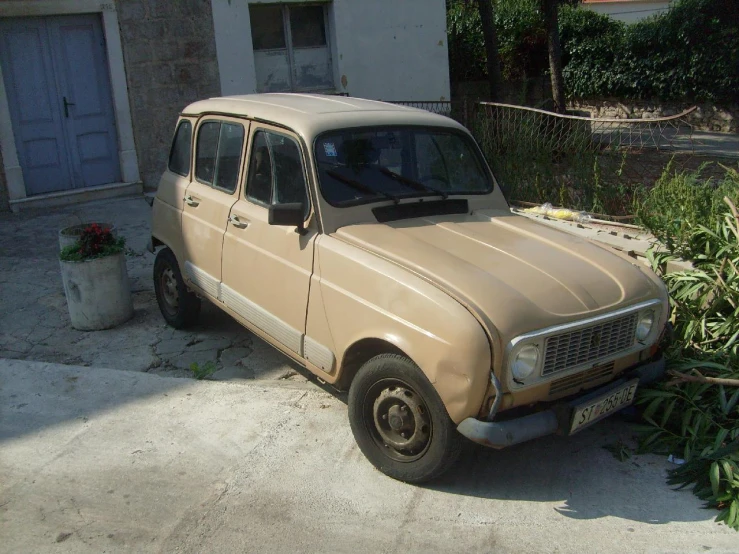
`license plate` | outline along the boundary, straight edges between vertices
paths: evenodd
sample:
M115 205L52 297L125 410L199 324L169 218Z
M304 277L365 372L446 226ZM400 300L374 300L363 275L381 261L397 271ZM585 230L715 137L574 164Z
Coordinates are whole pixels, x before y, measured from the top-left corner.
M628 382L621 387L605 394L584 404L575 407L570 433L574 433L602 419L626 406L632 404L635 398L635 394L639 380L635 379Z

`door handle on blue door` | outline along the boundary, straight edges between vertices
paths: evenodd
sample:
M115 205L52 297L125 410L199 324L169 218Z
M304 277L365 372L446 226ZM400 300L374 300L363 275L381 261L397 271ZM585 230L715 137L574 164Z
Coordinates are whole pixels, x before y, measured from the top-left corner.
M63 97L64 109L65 114L65 118L69 118L69 111L68 107L76 105L75 103L68 102L66 98L67 97Z
M229 216L228 221L234 226L238 228L245 228L248 226L248 222L244 221L241 221L238 216Z

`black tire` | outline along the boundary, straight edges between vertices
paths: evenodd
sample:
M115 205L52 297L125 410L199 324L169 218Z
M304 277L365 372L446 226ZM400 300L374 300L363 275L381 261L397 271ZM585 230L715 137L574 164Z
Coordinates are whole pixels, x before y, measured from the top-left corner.
M182 277L177 260L172 251L167 247L158 252L155 260L153 273L155 294L161 313L168 324L177 329L184 328L193 324L197 321L201 307L201 301L195 294L188 289Z
M422 483L438 477L448 470L458 458L462 444L461 437L435 389L418 367L406 357L394 354L382 354L371 359L360 368L350 387L348 401L349 420L354 437L361 451L376 468L390 477L409 483Z

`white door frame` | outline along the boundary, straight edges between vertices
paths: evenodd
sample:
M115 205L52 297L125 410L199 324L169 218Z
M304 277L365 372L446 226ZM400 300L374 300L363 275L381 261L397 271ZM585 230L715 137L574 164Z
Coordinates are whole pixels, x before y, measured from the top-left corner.
M0 17L19 17L101 13L103 30L105 38L117 133L122 182L140 182L138 163L134 140L124 61L115 0L104 3L94 0L15 0L0 2ZM0 66L0 146L4 163L9 200L19 200L27 196L23 177L17 154L5 85Z

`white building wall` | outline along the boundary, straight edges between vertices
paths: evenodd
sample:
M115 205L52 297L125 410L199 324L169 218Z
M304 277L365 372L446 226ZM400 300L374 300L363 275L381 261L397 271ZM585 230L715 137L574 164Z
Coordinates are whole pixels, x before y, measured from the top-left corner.
M329 25L328 33L333 60L335 91L357 97L387 100L448 100L450 96L448 53L446 39L446 15L445 0L334 0L328 3ZM257 0L211 0L222 94L227 95L257 92L248 4ZM298 3L302 0L285 0Z
M583 6L594 11L611 17L614 19L628 23L633 23L650 16L667 12L670 3L669 0L652 1L626 0L624 1L608 1L584 3Z

